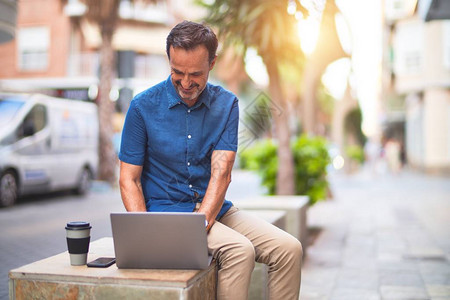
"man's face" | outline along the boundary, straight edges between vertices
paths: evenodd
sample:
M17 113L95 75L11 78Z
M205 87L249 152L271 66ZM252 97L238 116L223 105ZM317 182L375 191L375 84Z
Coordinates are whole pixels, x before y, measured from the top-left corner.
M215 62L215 58L210 65L208 52L205 46L200 45L195 48L190 50L185 50L181 48L170 48L170 59L169 61L171 69L171 80L178 94L184 102L185 101L190 107L195 104L199 96L206 86L208 79L209 72L213 67Z

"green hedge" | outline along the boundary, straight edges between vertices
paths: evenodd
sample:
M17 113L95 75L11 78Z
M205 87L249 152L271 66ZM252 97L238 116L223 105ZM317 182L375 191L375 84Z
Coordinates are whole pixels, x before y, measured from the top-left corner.
M313 204L319 200L326 198L327 194L328 182L326 177L327 173L327 166L330 162L330 158L327 149L327 143L325 139L321 137L310 137L303 135L293 140L291 145L293 153L295 166L295 183L297 195L308 195L310 199L310 204ZM271 140L261 140L255 143L250 147L241 152L240 159L240 168L256 171L259 173L262 179L262 185L267 187L269 195L275 194L276 188L276 179L278 166L277 145Z
M363 164L365 160L364 148L358 145L350 145L345 148L345 152L349 159L356 161L359 164Z

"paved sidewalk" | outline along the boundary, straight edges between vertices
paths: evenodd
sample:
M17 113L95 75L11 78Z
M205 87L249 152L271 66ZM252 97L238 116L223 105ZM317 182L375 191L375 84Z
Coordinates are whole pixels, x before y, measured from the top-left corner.
M388 174L375 176L365 173L349 176L335 174L330 176L334 200L319 203L308 210L308 224L317 234L314 243L309 246L302 273L301 300L334 299L352 300L401 299L428 299L437 300L450 299L450 178L426 176L418 173L404 171L396 176Z

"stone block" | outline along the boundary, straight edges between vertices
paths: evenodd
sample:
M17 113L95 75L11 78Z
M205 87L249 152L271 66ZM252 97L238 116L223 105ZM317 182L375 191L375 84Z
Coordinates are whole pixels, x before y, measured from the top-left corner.
M259 196L248 199L234 199L232 200L235 206L241 209L248 210L281 210L286 212L286 218L285 231L297 238L303 244L304 253L306 253L308 235L307 224L307 212L309 200L308 196Z
M213 263L205 270L168 270L146 269L118 269L116 265L106 268L89 268L85 266L71 266L68 252L60 254L10 271L9 275L10 299L144 299L216 299L217 266ZM104 238L91 243L88 261L93 260L102 256L114 256L114 250L112 238Z

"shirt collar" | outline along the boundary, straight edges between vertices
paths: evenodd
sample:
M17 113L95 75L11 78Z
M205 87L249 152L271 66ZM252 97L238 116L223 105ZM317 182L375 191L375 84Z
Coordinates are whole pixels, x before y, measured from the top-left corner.
M169 109L179 104L183 103L182 99L181 99L176 91L171 79L170 75L166 81L166 86L168 101L168 107ZM198 107L203 103L209 110L210 106L210 101L211 101L209 96L209 83L207 83L205 88L202 93L201 93L197 102L194 106L193 109Z

